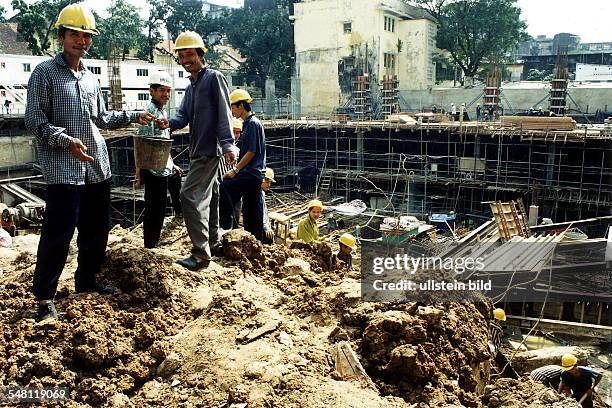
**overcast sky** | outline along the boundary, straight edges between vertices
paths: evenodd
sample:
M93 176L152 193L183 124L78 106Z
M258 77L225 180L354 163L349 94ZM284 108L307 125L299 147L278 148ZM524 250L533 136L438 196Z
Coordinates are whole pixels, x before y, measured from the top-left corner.
M551 36L560 32L568 32L579 35L583 42L603 42L612 41L612 0L518 0L518 4L522 10L522 17L528 24L527 32L533 36L541 34ZM85 0L89 6L99 11L103 11L107 6L107 1L91 0ZM212 0L211 2L228 5L235 7L242 5L243 0ZM146 0L127 0L132 4L141 8L144 14L146 11ZM4 6L6 10L11 11L10 0L0 0L0 5Z

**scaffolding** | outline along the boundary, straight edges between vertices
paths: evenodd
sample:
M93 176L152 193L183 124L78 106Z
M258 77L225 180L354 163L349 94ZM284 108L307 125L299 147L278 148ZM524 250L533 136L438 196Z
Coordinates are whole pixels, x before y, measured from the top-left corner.
M290 178L307 165L321 167L321 158L328 152L335 152L326 156L322 188L332 195L349 199L360 198L368 201L386 192L398 210L412 215L421 216L436 212L463 211L484 216L491 211L481 202L517 200L521 198L529 205L539 205L543 215L558 221L593 216L607 215L612 205L612 175L609 165L612 160L612 136L601 131L588 133L584 130L555 132L512 130L472 123L460 127L445 123L424 124L410 127L385 121L347 122L313 121L266 122L267 144L267 158L278 173ZM375 189L369 181L381 189Z
M556 64L554 71L553 78L551 81L551 86L549 102L549 110L557 116L564 116L567 112L566 100L567 98L567 90L569 79L568 60L567 47L559 47L559 49Z
M123 110L122 91L120 68L120 61L119 50L112 42L109 46L107 65L108 77L109 85L108 106L110 110Z
M390 115L394 113L399 111L399 82L396 75L388 76L385 75L381 83L381 96L382 110L383 118L387 118Z
M367 74L357 76L353 82L353 100L356 119L362 121L371 119L372 115L372 98L368 74Z
M499 107L500 97L500 91L502 76L500 68L498 66L494 66L489 72L486 79L484 91L483 104L485 110L489 110L489 112L497 112Z

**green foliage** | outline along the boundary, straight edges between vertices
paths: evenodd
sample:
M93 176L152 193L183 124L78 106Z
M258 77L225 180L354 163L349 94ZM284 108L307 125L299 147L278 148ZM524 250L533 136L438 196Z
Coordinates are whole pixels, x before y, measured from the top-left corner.
M439 47L448 50L452 58L462 70L465 77L473 77L484 62L492 62L499 61L508 54L522 41L527 37L525 32L526 23L520 19L520 10L516 5L517 0L407 0L428 11L437 20L439 25L437 39Z
M122 59L131 51L144 43L147 37L141 32L145 24L140 17L138 9L126 2L126 0L114 0L106 10L109 16L107 19L96 16L96 20L100 35L94 39L94 42L90 50L90 54L94 57L101 58L108 58L113 48L116 48Z
M267 77L274 78L281 81L290 79L292 71L292 57L294 52L293 43L293 28L289 16L291 1L287 0L275 0L276 7L257 10L246 8L233 10L226 16L225 33L230 44L239 51L246 60L241 66L240 71L246 77L248 82L253 77L258 87L262 88Z
M545 70L540 70L533 68L535 69L530 69L527 74L526 80L529 81L548 81L552 80L553 74L552 76L552 72Z
M18 30L23 37L28 43L28 47L34 55L41 55L50 50L51 42L51 36L55 34L54 26L60 11L67 5L78 2L80 0L39 0L29 4L22 0L12 0L11 4L14 10L18 11L16 18L18 25Z
M5 15L6 11L4 6L0 5L0 23L2 23L6 22L6 18Z
M162 1L151 0L147 0L149 11L148 19L143 23L146 31L146 36L140 37L137 58L153 62L154 57L153 54L155 47L162 39L162 38L159 28L166 16L167 10L166 4Z

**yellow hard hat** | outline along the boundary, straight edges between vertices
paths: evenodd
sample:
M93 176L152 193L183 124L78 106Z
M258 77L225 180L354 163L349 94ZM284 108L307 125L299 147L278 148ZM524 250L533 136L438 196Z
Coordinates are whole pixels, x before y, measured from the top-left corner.
M174 48L175 52L182 49L191 49L189 48L202 49L205 53L207 50L203 40L201 36L195 32L191 31L185 31L179 35L176 39Z
M264 178L267 179L268 179L272 182L276 182L276 180L274 178L275 175L273 169L272 169L268 167L265 170Z
M493 312L494 318L501 321L506 321L506 315L504 310L500 308L496 308Z
M88 33L96 35L100 34L96 27L95 17L91 11L86 7L80 4L71 4L62 9L55 24L55 28L65 27L65 28Z
M321 209L322 210L324 209L323 205L321 201L317 199L316 199L309 201L307 208L309 210L314 207L317 207Z
M578 361L576 357L572 354L566 354L562 356L562 368L564 371L568 371L572 369L577 363Z
M234 129L238 129L242 130L243 128L243 122L242 120L237 118L233 118L232 121L232 128Z
M356 246L356 238L352 235L348 233L345 233L339 238L339 242L347 246L353 250Z
M232 91L230 95L230 104L233 104L232 105L241 101L244 101L248 103L252 103L253 99L247 91L243 89L237 89L233 91Z

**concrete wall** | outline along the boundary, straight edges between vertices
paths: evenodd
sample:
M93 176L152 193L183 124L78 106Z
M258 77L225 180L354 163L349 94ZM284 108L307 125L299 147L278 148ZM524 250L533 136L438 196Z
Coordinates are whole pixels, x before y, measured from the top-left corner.
M402 106L402 108L412 110L429 109L433 104L437 105L438 109L443 108L450 111L450 104L454 103L458 106L462 103L469 104L483 92L481 88L466 89L462 88L435 88L428 90L410 90L402 89L401 93L408 106ZM502 88L502 105L506 113L510 113L506 99L515 110L527 110L531 107L548 109L548 88L541 87L539 88ZM576 102L578 106L568 99L568 106L573 109L579 109L584 112L594 112L598 109L612 109L612 87L583 87L575 88L569 87L569 93ZM469 108L470 115L474 116L476 103L482 103L481 98Z
M435 41L437 29L434 23L425 19L418 20L406 20L401 22L401 38L403 42L403 49L400 53L400 68L398 72L398 79L400 83L400 88L413 90L418 89L425 89L432 86L435 82L435 65L432 60L433 53L435 50Z
M35 151L35 147L33 143L33 138L30 136L0 136L0 167L4 167L20 165L33 162L36 160Z

